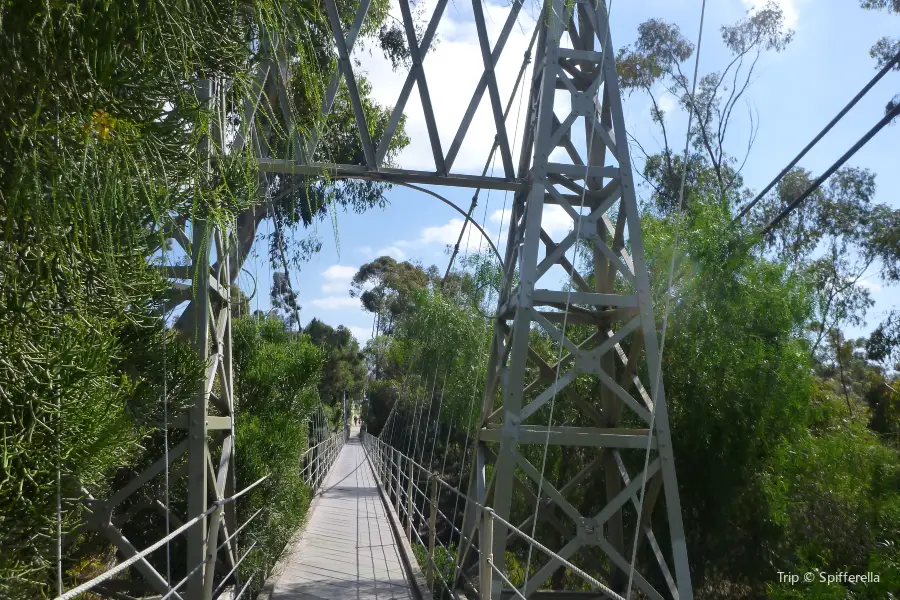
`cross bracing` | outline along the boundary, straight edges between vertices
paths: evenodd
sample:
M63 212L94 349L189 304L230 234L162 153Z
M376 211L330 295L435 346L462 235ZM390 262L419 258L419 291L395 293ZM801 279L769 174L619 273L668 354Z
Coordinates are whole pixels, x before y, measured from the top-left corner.
M260 203L264 204L275 179L348 178L408 184L506 190L513 196L485 387L466 496L454 587L485 566L473 558L475 539L491 540L492 570L505 573L506 551L518 543L514 531L532 530L535 519L550 522L559 534L555 540L533 540L552 552L539 558L517 594L527 598L539 595L560 566L575 565L617 594L631 594L629 583L645 597L691 599L692 592L670 435L654 314L606 4L598 0L546 0L539 17L532 65L522 83L527 97L518 157L495 71L524 2L512 1L498 38L490 40L481 1L472 1L472 23L480 48L482 73L451 139L441 138L429 86L428 55L449 2L438 0L422 31L417 31L408 0L398 0L411 65L383 130L376 136L362 103L353 52L370 7L370 0L361 0L350 22L343 22L333 0L324 0L336 64L319 109L322 122L343 92L351 104L361 151L358 163L334 163L321 149L321 130L303 130L289 98L292 65L285 50L289 41L262 37L270 59L260 61L242 108L241 126L228 135L223 120L215 121L205 142L208 159L250 147L258 160ZM190 528L186 530L188 572L183 598L210 598L219 582L215 563L234 569L239 559L237 543L230 543L237 523L226 499L234 495L232 453L234 430L230 347L231 285L235 282L264 210L245 223L209 223L201 216L175 222L169 233L192 259L189 267L167 267L178 299L189 302L179 320L208 369L189 414L173 419L173 426L187 429L188 441L170 451L169 462L185 454L188 462L177 475L188 476ZM421 103L434 170L409 170L390 163L390 148L413 92ZM498 174L472 174L456 165L480 107L489 110L499 164ZM568 481L548 481L543 464L527 458L526 448L574 448L592 459ZM573 488L595 484L606 505L586 515L567 498ZM559 358L549 363L530 347L530 332L538 327L560 346ZM220 115L225 109L216 103L226 82L207 80L198 85L198 100ZM554 238L544 225L548 205L562 210L573 223L566 235ZM179 597L146 558L134 563L159 592ZM98 525L115 543L114 499L100 504ZM577 381L590 381L602 390L599 405L590 404L573 392ZM532 518L512 524L516 501L535 507ZM597 328L586 340L573 340L567 326L577 324ZM487 577L494 596L509 594L506 576ZM168 461L141 474L128 489L139 487L168 467ZM634 567L635 552L654 557L652 575ZM125 539L116 543L127 557L138 555ZM280 127L287 143L272 143ZM487 536L485 514L496 516ZM553 280L561 268L569 282ZM565 424L558 422L563 407L569 416ZM323 466L310 467L320 480ZM321 465L335 459L330 449ZM587 259L569 259L580 251Z
M355 166L315 162L315 139L299 157L264 160L262 171L305 175L325 171L340 176L379 180L511 190L515 195L504 260L504 270L479 433L477 459L469 492L479 502L491 505L503 519L509 518L515 485L537 488L560 513L568 541L555 551L568 558L587 548L598 548L607 556L608 576L613 588L624 589L632 543L625 526L639 517L638 543L650 546L669 589L656 590L640 572L633 575L636 586L650 597L690 597L690 581L663 389L651 376L659 369L658 345L614 56L605 4L548 2L541 17L534 66L529 82L525 131L517 166L513 166L509 132L494 70L523 2L513 2L497 42L491 47L480 2L473 2L472 13L482 56L482 75L449 147L440 139L428 87L427 54L447 3L439 0L419 41L416 37L408 5L400 2L412 64L391 114L390 124L380 140L374 140L354 90L356 74L348 55L369 5L363 1L353 23L334 34L341 80L349 87L365 159ZM426 172L383 167L384 151L414 87L420 98L436 169ZM500 176L486 177L454 171L454 164L476 109L483 100L490 105L502 169ZM594 451L596 459L570 482L550 482L517 448L531 444L579 447ZM567 501L564 491L587 480L591 470L602 472L607 506L596 514L583 515ZM565 348L557 364L548 364L528 349L531 326L539 327ZM573 228L562 240L554 240L541 226L545 204L560 206L572 220ZM595 378L603 390L601 406L585 406L565 391L577 378ZM546 407L553 402L572 404L581 415L577 427L548 424ZM661 549L649 520L657 502L664 504L671 548ZM559 564L549 559L521 591L527 597L541 588ZM595 335L577 344L566 336L565 323L597 326ZM623 455L649 449L652 457L644 470L629 473ZM586 270L568 259L566 253L581 244L593 254ZM502 526L494 537L494 557L502 571L507 538ZM547 275L557 265L571 276L571 287L560 286ZM333 85L321 108L327 112L337 87ZM327 3L333 29L339 24L332 3ZM492 466L492 480L484 481L486 466Z

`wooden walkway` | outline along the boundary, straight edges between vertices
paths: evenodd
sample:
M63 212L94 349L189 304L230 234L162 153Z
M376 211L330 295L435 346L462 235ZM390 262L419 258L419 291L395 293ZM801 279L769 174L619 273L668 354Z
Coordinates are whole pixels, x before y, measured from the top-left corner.
M354 429L331 470L305 529L284 560L284 569L276 581L270 598L274 600L413 600L417 598L410 585L375 479L360 442L358 431Z

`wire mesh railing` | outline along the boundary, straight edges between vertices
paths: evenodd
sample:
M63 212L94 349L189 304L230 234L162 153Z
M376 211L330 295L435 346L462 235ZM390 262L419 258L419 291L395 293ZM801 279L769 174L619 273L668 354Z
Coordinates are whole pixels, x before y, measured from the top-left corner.
M498 568L493 559L493 541L494 523L498 522L529 546L545 555L585 582L591 588L613 600L626 600L622 596L559 554L546 547L531 536L498 515L491 507L481 504L425 467L379 438L366 435L362 444L380 486L399 520L405 536L411 545L424 549L424 560L417 557L425 571L427 584L434 597L452 596L459 586L482 600L489 600L510 594L515 597L526 598L524 586L520 589L512 582L509 575ZM455 494L464 504L463 514L473 515L461 527L457 527L455 514L450 518L441 510L439 504L442 491ZM459 541L455 555L451 550L453 544L444 544L437 535L439 521L445 522L458 537ZM469 550L477 555L477 578L469 577L464 567ZM453 557L453 563L448 565L446 560L438 560L437 548L444 558ZM419 526L427 524L427 539L422 537ZM428 515L419 509L420 505L427 508ZM421 481L427 481L427 489L420 485ZM479 536L474 540L476 528Z

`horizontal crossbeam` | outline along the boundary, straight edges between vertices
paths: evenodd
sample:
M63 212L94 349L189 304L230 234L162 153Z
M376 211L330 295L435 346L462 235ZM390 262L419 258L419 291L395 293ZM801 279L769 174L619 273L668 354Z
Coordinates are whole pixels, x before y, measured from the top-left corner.
M647 449L647 429L641 429L551 426L549 430L549 443L556 445L566 445L584 447L607 447L618 448ZM518 444L546 444L548 439L548 427L524 425L519 427ZM487 442L500 442L503 434L500 425L490 424L481 430L480 439ZM653 437L651 448L656 448L656 441Z
M382 169L372 172L362 165L340 165L321 163L304 164L299 162L277 159L259 159L259 168L263 172L300 176L313 176L337 178L351 178L389 183L414 183L432 185L514 191L520 191L526 189L526 182L518 179L509 180L505 178L462 174L440 175L436 172L419 171L402 169Z

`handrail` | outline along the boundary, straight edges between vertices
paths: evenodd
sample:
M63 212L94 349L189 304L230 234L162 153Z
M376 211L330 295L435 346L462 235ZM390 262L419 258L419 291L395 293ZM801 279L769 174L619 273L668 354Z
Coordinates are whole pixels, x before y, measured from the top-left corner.
M265 475L232 496L214 501L206 511L194 517L153 544L90 580L79 585L56 597L55 600L71 600L115 576L136 563L142 560L163 546L224 506L233 502L250 491L270 477ZM307 461L308 457L314 457L299 471L305 482L315 491L335 461L343 444L343 432L336 432L307 449L301 456L301 462ZM181 600L178 590L209 561L209 557L196 566L179 582L168 590L163 598L175 597ZM263 509L259 509L247 519L217 547L216 553L237 536ZM256 544L254 542L235 565L231 571L219 584L219 589ZM247 589L248 580L241 592ZM321 447L321 452L312 453Z
M300 470L300 474L306 485L316 492L336 459L344 443L343 431L333 433L309 448L301 456L301 464L305 464Z
M234 495L230 497L214 501L208 509L199 515L191 519L160 540L110 569L94 578L74 588L59 596L54 600L70 600L90 590L128 568L133 564L141 560L208 516L225 505L234 501L261 483L270 476L266 475ZM200 566L206 563L205 559Z
M528 544L569 570L597 590L602 592L614 600L626 599L589 574L500 516L489 506L480 503L446 481L442 477L378 438L366 436L362 445L373 467L378 484L385 492L389 503L392 492L395 498L401 525L406 524L406 534L410 542L417 540L427 551L426 567L429 574L429 584L434 591L434 580L431 574L435 572L449 590L449 586L437 566L434 555L435 528L434 524L437 518L443 518L462 539L466 537L463 531L436 506L437 493L432 490L432 501L416 482L417 475L425 474L432 485L451 491L465 501L466 505L478 509L482 519L480 548L476 548L473 540L467 539L466 544L480 556L480 571L477 589L481 600L490 600L494 572L507 585L516 597L525 598L524 589L516 589L506 575L493 563L492 552L493 521L497 521ZM429 538L427 543L412 522L416 518L429 522ZM410 498L413 488L422 498L432 516L428 519L424 513ZM445 552L449 552L444 543L439 543ZM412 511L406 509L407 504L411 505Z

